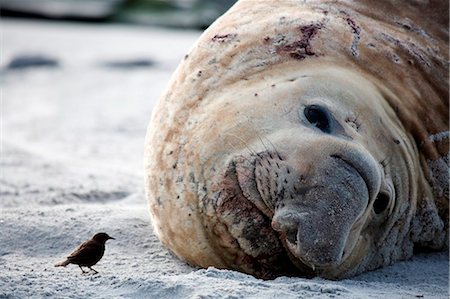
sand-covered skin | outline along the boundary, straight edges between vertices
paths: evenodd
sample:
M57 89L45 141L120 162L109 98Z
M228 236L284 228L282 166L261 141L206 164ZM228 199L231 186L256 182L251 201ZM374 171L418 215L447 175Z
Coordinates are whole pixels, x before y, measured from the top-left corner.
M238 272L214 269L195 269L180 261L164 249L152 231L147 205L143 192L143 169L142 162L145 131L152 109L178 63L201 32L175 31L137 27L49 23L2 20L2 59L1 63L2 113L2 140L0 168L0 298L30 298L53 297L78 298L352 298L448 298L448 253L421 254L408 261L342 281L312 280L282 277L272 281L263 281ZM81 275L79 268L71 264L66 268L52 267L83 241L100 231L104 231L117 239L107 242L104 258L94 268L101 273L94 276ZM6 70L5 67L12 58L23 54L38 54L56 59L60 66L56 68L35 68L24 70ZM110 67L110 62L152 59L154 66L129 68Z

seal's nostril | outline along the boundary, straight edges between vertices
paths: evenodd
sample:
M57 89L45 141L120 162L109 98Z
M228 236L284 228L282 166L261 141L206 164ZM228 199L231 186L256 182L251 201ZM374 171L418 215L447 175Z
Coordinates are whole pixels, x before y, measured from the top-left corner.
M297 242L297 229L289 229L285 232L287 240L291 243L294 244L298 243Z
M379 193L373 204L373 209L376 214L380 214L384 211L386 210L389 205L390 201L389 194Z
M280 226L278 222L274 219L273 218L271 225L274 230L279 231L280 231Z
M298 219L293 215L289 213L282 215L276 215L272 221L272 228L277 231L285 235L286 239L292 244L296 244L297 240L298 224Z

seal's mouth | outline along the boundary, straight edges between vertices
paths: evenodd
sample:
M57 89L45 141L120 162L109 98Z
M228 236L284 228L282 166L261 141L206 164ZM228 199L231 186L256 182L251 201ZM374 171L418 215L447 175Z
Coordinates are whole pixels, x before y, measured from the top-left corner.
M297 253L298 248L296 243L292 243L285 237L287 236L282 236L282 241L284 245L290 254L289 255L291 259L291 260L297 267L302 269L306 268L307 269L312 273L318 272L324 269L321 269L323 268L314 265L303 259L301 255Z
M272 203L267 200L266 196L260 193L257 186L256 179L256 163L258 163L258 158L261 158L260 154L256 156L246 157L238 156L228 165L233 169L237 179L237 183L243 196L249 201L253 203L268 219L272 219L275 213L275 209ZM284 250L292 263L296 268L300 270L302 275L306 277L312 277L316 275L315 269L295 253L294 246L297 246L289 242L288 238L284 233L279 234L281 243L283 244ZM276 158L282 160L280 156ZM270 227L271 231L274 228Z

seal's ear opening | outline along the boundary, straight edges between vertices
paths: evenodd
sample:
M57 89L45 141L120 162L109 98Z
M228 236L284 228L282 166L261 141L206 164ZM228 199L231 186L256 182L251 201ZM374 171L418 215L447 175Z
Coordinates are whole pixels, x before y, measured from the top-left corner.
M386 210L386 209L389 205L390 201L390 197L388 194L384 193L379 193L373 204L373 209L376 214L380 214Z

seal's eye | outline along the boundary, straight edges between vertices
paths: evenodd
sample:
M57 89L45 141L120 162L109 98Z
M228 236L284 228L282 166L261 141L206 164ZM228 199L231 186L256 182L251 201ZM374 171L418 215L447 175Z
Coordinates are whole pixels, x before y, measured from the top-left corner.
M384 211L385 211L388 206L389 206L390 200L389 195L384 193L379 193L377 197L374 202L373 207L374 211L376 214L380 214Z
M330 133L331 130L330 125L330 118L327 110L324 108L320 106L316 105L310 105L312 106L307 106L304 110L304 114L306 118L311 124L319 129L323 132L326 133Z

